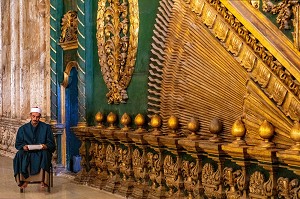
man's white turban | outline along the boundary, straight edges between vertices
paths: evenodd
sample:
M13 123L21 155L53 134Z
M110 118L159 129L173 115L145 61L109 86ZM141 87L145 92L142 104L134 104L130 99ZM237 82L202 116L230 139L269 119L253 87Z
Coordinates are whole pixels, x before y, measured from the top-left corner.
M36 112L41 114L42 112L42 110L40 108L36 107L32 107L30 111L30 113Z

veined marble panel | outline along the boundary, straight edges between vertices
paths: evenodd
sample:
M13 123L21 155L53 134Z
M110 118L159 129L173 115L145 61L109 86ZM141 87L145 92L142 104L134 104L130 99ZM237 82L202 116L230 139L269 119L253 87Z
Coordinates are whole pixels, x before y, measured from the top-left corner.
M0 64L0 153L11 157L15 152L14 143L16 132L20 125L24 123L29 116L30 107L35 106L41 107L43 111L42 116L44 120L49 121L50 115L50 83L49 32L50 0L8 0L4 1L0 1Z

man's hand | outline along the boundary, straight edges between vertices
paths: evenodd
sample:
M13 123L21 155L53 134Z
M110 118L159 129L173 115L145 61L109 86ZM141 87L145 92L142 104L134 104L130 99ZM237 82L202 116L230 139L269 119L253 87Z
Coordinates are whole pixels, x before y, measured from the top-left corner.
M42 150L43 150L47 149L47 145L43 144L42 145Z
M23 146L23 150L26 151L28 151L29 150L28 145L24 145L26 146Z

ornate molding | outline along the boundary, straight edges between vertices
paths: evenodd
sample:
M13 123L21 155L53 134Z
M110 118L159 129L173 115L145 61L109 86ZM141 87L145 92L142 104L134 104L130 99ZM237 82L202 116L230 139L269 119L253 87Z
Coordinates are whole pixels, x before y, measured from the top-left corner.
M72 69L73 67L77 68L75 69L78 70L78 63L75 61L69 61L67 65L64 72L64 78L62 83L62 87L63 86L66 88L68 86L69 82L68 83L69 79L69 76Z
M203 22L216 37L220 42L236 59L245 70L249 73L251 78L260 85L261 89L280 109L284 114L294 120L299 120L300 114L298 106L300 106L300 85L293 74L284 67L267 48L263 46L261 42L230 12L220 0L200 0L197 4L192 1L188 1L191 10L201 17Z
M77 11L69 11L63 16L61 26L61 35L59 41L59 45L65 50L75 49L78 48L77 36L78 32L78 24Z
M120 1L116 1L98 0L97 23L97 40L99 61L103 77L106 85L109 91L106 95L108 99L108 104L114 104L125 103L128 98L127 92L126 90L131 80L134 69L138 44L139 17L138 2L137 0Z

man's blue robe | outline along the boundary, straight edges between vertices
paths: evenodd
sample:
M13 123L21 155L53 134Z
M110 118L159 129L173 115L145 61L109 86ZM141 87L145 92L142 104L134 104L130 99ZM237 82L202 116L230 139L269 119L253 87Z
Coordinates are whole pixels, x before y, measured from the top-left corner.
M23 175L25 179L32 175L38 174L42 168L49 173L50 169L52 154L55 150L56 147L53 134L50 125L40 121L36 127L32 126L31 122L29 122L20 127L18 130L16 138L15 146L18 151L13 161L14 173L15 178L19 174ZM37 144L45 144L48 148L45 150L40 150L24 151L22 146L29 145L34 145Z

